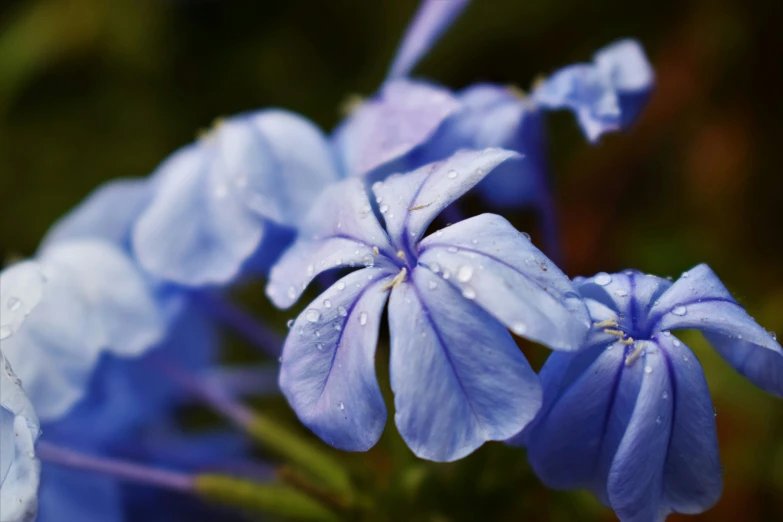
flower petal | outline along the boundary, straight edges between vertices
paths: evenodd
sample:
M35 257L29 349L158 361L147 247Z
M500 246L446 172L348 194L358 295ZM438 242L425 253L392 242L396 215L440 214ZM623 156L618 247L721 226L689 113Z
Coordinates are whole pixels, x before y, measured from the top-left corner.
M361 104L335 132L334 144L342 159L348 175L361 176L369 173L377 168L401 157L427 141L435 132L444 120L459 107L459 103L448 90L425 83L398 79L387 82L376 97Z
M119 485L115 481L96 473L65 468L54 464L44 465L40 494L40 507L39 520L42 522L59 520L78 521L122 522L124 517Z
M706 264L701 264L682 275L660 299L650 312L648 328L653 332L665 330L692 329L700 330L720 354L739 372L760 388L775 395L783 397L783 349L773 336L757 323L732 296L711 269Z
M135 255L146 270L159 277L187 286L198 286L208 284L225 284L237 276L243 264L259 246L264 230L264 221L246 208L222 178L223 172L213 168L214 148L196 144L180 150L159 167L159 183L152 201L139 218L132 233L132 242Z
M108 182L99 187L74 209L57 221L48 231L38 251L43 251L53 244L68 240L89 238L106 240L124 249L129 249L130 234L133 224L152 196L152 179L121 179Z
M429 50L460 14L467 5L470 0L424 0L421 4L414 19L409 26L389 71L388 78L404 77L408 75L418 62Z
M486 149L481 151L462 150L443 161L426 165L408 174L391 176L384 182L375 183L373 189L381 204L380 210L386 222L386 228L396 245L406 245L409 254L415 252L415 245L421 237L432 220L446 207L472 188L496 167L507 160L521 158L516 152L499 149Z
M257 214L281 225L296 227L303 221L313 202L326 186L337 181L340 177L330 145L321 131L308 120L292 112L274 109L255 112L226 120L215 132L217 155L215 169L219 170L228 189L234 191L239 199Z
M547 486L557 489L572 489L591 488L595 484L605 438L614 406L615 394L623 373L623 351L621 345L599 344L577 353L551 353L540 374L544 395L545 405L527 437L528 457L533 468L538 476Z
M38 304L43 296L46 279L38 262L32 261L25 261L13 265L0 272L0 317L0 341L9 337L18 330L26 318Z
M706 511L719 500L722 490L722 475L713 405L705 377L698 360L688 347L672 336L660 335L655 339L664 350L673 392L672 401L673 409L672 429L664 467L663 484L665 501L674 513L696 514Z
M419 263L442 275L445 284L451 284L517 334L559 350L578 350L582 346L591 323L587 308L568 278L524 236L502 217L492 214L484 214L460 222L437 232L424 239L419 246Z
M287 308L294 304L309 283L319 274L327 270L348 266L369 266L386 263L385 256L394 258L394 250L389 243L388 237L375 216L361 180L353 178L331 186L314 204L300 230L299 238L283 255L270 272L270 280L265 292L278 308Z
M364 451L372 447L380 437L386 420L386 410L375 375L374 358L382 312L389 292L382 287L392 279L383 270L367 268L349 274L319 296L295 321L284 345L279 381L281 389L302 422L326 442L343 450Z
M489 440L504 440L519 432L533 419L541 404L541 388L537 377L506 330L479 307L472 303L428 270L418 266L411 275L411 280L394 287L390 301L389 323L391 339L391 384L395 395L396 423L402 437L417 456L434 461L452 461L464 457Z
M638 372L644 367L635 406L614 457L608 476L607 489L609 503L619 518L625 522L663 521L670 510L664 499L664 472L673 423L673 400L669 400L674 394L666 357L662 351L647 348L646 355L629 369Z
M597 68L612 80L613 86L618 91L619 102L622 113L620 125L624 128L628 128L638 117L648 100L654 85L654 71L646 56L642 47L638 41L630 39L625 39L614 43L602 49L594 55L594 62Z

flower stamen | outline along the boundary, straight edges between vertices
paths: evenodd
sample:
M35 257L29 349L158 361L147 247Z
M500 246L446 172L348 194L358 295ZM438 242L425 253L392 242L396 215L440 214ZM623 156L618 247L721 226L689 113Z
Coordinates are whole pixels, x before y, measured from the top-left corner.
M382 291L388 290L396 287L405 281L407 277L407 268L403 267L399 273L390 281L382 286L380 289Z

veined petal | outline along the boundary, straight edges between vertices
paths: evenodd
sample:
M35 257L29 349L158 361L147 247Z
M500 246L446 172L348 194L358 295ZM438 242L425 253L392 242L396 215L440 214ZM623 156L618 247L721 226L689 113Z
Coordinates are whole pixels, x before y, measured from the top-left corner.
M664 499L664 472L673 423L673 401L666 398L675 396L665 354L660 350L652 350L648 348L640 364L634 364L632 368L638 371L643 367L641 385L633 411L615 455L608 475L607 490L610 505L622 522L662 522L670 511Z
M557 489L575 489L592 487L596 481L604 440L612 413L616 393L622 374L624 357L622 345L597 344L578 353L552 353L540 373L544 394L545 405L527 437L528 457L535 472L547 486Z
M489 440L504 440L521 431L534 417L541 405L541 388L537 377L507 331L484 311L428 270L418 266L411 275L411 280L394 287L390 301L389 321L391 337L391 382L395 397L397 427L408 445L417 456L434 461L452 461L464 457Z
M414 245L421 237L432 220L446 207L472 188L497 166L510 159L521 159L517 153L501 149L486 149L481 151L461 150L445 160L427 165L407 174L392 176L385 181L376 183L372 189L381 201L380 209L386 223L386 228L395 244L407 246L410 253L415 251Z
M523 235L502 217L492 214L484 214L463 221L432 234L422 241L419 247L419 263L442 275L444 284L451 284L517 334L559 350L577 350L582 347L591 323L586 306L567 277Z
M663 478L664 501L673 513L696 514L706 511L719 500L722 490L722 475L713 405L707 383L698 360L688 347L672 336L660 335L655 341L664 349L673 393L671 398L673 409L672 428L667 452ZM669 396L662 396L662 400L668 400Z
M256 112L226 120L215 132L217 155L215 168L219 170L227 187L255 213L282 225L296 227L303 221L313 202L326 186L337 181L340 177L332 151L326 138L318 128L305 118L289 111L275 109Z
M153 195L153 181L150 177L143 179L123 179L107 182L96 189L78 206L60 219L50 228L41 244L39 251L44 251L51 245L68 240L89 238L102 239L125 249L129 249L130 235L133 224Z
M427 141L449 115L459 108L459 103L448 90L421 82L396 79L386 83L376 97L361 104L335 132L334 144L343 161L347 174L353 176L362 176L394 160L398 159Z
M386 256L393 258L395 254L386 234L374 214L361 180L353 178L331 186L314 204L301 228L297 241L283 255L271 270L266 293L278 308L287 308L294 304L309 283L319 274L327 270L349 266L368 266L389 264L384 260Z
M384 286L393 278L381 269L367 268L352 273L337 282L310 304L294 323L284 345L279 381L281 389L302 422L326 442L342 450L363 451L372 447L380 437L386 420L386 410L375 375L374 359L381 316L388 294Z
M470 0L423 0L414 19L409 26L389 71L388 78L404 77L408 75L418 62L429 50L460 14L467 5Z
M219 169L213 168L214 148L198 143L180 150L158 168L159 182L153 198L136 223L132 235L134 253L142 266L156 276L187 286L197 286L209 284L225 284L237 276L242 265L260 244L264 229L264 221L250 212L222 178L223 174Z
M783 397L783 349L773 336L757 323L731 295L714 273L707 265L701 264L682 275L660 299L650 312L649 329L654 332L681 329L699 329L720 354L739 372L760 388L775 395Z

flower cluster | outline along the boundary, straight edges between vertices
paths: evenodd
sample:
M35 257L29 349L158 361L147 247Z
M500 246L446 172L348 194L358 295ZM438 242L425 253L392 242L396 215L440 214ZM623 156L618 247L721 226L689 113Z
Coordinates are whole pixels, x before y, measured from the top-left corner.
M525 445L535 473L553 489L589 489L625 522L661 520L671 513L700 513L716 503L722 486L712 405L701 368L693 353L670 332L698 328L730 364L763 390L783 397L783 348L749 316L704 264L674 282L632 271L572 280L503 217L489 212L465 219L458 200L474 187L483 204L498 212L526 205L537 210L548 254L557 261L557 229L549 184L544 121L547 110L571 110L590 143L609 131L627 129L640 114L653 88L654 74L638 42L625 39L598 52L590 63L571 65L538 82L529 93L495 84L476 84L457 92L409 76L416 64L468 3L463 0L425 0L405 37L387 77L376 94L358 103L330 135L300 115L275 108L229 117L193 143L172 154L147 179L110 181L52 227L34 258L9 266L0 275L2 419L0 512L6 522L71 520L112 522L125 520L128 502L140 494L122 485L128 480L198 495L215 482L195 480L193 474L250 458L242 441L232 435L187 433L175 423L175 407L196 397L306 468L335 491L344 491L344 481L318 453L287 441L237 401L239 379L268 390L268 371L220 379L219 356L218 326L230 326L280 361L278 386L301 422L328 444L343 450L366 451L379 442L388 411L375 370L384 308L388 308L389 372L397 430L415 456L434 461L460 460L490 440ZM290 324L285 342L221 296L229 288L255 278L267 278L266 294L277 308L293 307L310 285L322 290ZM531 367L513 337L531 340L554 351L538 376ZM318 505L294 497L299 515L320 513ZM255 461L251 475L257 478L265 464Z

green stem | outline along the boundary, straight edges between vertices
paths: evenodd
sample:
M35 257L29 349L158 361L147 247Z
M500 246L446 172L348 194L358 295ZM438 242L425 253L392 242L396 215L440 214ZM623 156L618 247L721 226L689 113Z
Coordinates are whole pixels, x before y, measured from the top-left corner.
M321 522L339 522L340 518L325 507L310 497L293 488L278 484L261 484L220 475L202 474L195 477L195 490L205 500L241 509L252 513L276 515L291 520Z
M288 461L317 479L327 488L344 495L347 503L351 504L353 500L353 490L348 473L340 464L319 447L304 438L294 434L291 430L280 425L274 420L254 412L251 422L246 425L247 432L266 447L283 457Z

